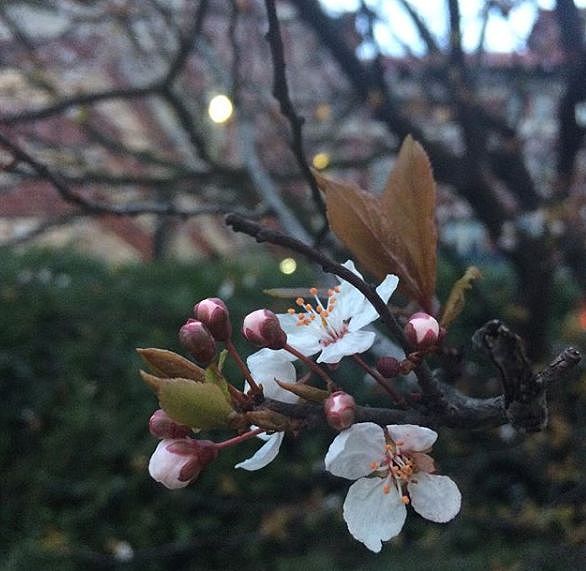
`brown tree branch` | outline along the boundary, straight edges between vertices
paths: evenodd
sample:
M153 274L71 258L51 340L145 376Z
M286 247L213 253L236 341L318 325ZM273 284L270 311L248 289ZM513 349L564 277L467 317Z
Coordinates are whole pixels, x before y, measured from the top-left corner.
M41 178L49 183L58 193L62 199L78 207L86 214L98 215L103 214L109 214L117 216L137 216L147 214L170 215L186 218L206 214L226 214L226 207L213 205L190 208L176 206L171 203L149 202L138 202L120 205L92 199L73 190L59 175L55 173L46 165L35 158L21 147L13 142L0 132L0 145L7 149L17 161L29 165ZM251 213L253 217L258 217L268 212L264 209Z
M268 229L237 214L226 215L226 224L232 227L234 231L244 233L256 239L258 243L267 242L284 247L301 254L311 261L320 265L325 272L334 274L357 288L374 307L393 338L400 344L406 354L410 353L411 349L405 337L403 330L389 309L387 305L380 297L374 288L350 270L337 263L318 250L298 240L277 231ZM422 362L414 371L416 375L420 386L426 398L426 403L435 408L442 409L445 405L442 388L434 377L426 363Z
M265 37L269 44L272 57L273 75L273 94L279 103L281 112L290 123L292 135L291 148L300 169L311 190L312 197L323 219L323 229L319 233L322 237L329 227L326 215L326 209L316 180L307 162L304 149L303 134L303 126L305 119L297 114L290 98L286 74L286 66L280 27L274 0L265 0L269 29Z
M539 389L538 393L525 393L528 398L523 404L522 409L518 407L519 401L515 401L505 406L506 396L481 399L468 397L450 386L444 386L444 396L448 405L442 410L425 408L414 410L393 409L357 406L355 416L356 422L373 422L380 425L393 424L415 424L434 428L441 427L470 430L494 428L510 422L517 429L524 432L544 429L545 424L536 424L534 416L526 411L536 412L545 400L545 389L553 383L557 382L573 368L577 365L581 358L580 352L573 348L567 348L545 369L533 377ZM293 418L303 419L305 425L311 428L328 426L322 406L311 403L291 404L267 399L262 405L267 408ZM513 356L510 365L514 367L518 362ZM501 364L508 368L509 364L506 358Z
M504 409L509 422L517 429L530 432L543 430L547 423L547 414L546 391L547 385L556 380L580 361L582 355L575 349L570 347L565 350L543 371L538 374L533 372L521 339L498 320L492 320L476 332L473 339L474 343L486 353L499 370L504 393Z

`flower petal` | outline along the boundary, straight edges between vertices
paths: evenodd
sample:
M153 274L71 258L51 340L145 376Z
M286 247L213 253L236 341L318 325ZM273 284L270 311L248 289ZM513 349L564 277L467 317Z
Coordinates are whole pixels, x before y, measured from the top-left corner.
M279 351L275 351L265 348L255 353L247 358L247 364L254 379L258 384L262 384L265 397L283 402L292 403L298 402L299 397L280 387L275 381L275 379L291 383L296 382L296 373L295 368L291 362ZM248 383L245 383L245 393L249 390Z
M339 278L340 286L340 290L336 296L336 305L332 313L332 317L335 317L338 325L344 320L354 317L358 309L362 307L365 301L364 295L356 288L348 282ZM349 260L342 265L362 279L362 275L356 270L353 261Z
M324 362L327 363L338 363L343 357L357 353L362 353L370 348L374 342L376 337L375 332L359 331L345 333L345 335L336 341L324 347L317 359L318 363Z
M250 471L254 471L263 468L275 459L278 454L280 447L284 437L284 432L277 432L271 435L270 435L265 444L250 458L236 465L235 468L241 468Z
M428 473L432 473L436 471L435 463L432 457L425 453L419 452L414 452L410 454L411 458L414 462L417 470L422 471Z
M407 486L413 508L423 517L433 522L444 523L454 518L460 510L461 504L461 494L455 482L449 477L418 472L412 477Z
M298 321L296 315L284 314L277 314L281 326L287 335L287 343L306 356L310 356L318 352L321 348L320 341L322 334L321 325L317 319L312 322L308 325L300 326L297 325Z
M428 428L409 424L403 425L388 425L387 428L392 439L402 450L421 452L429 450L436 441L438 436L436 432Z
M365 544L367 548L374 552L380 552L382 545L381 541L386 541L399 534L406 519L406 509L396 489L392 487L385 495L384 490L385 480L380 478L361 478L350 487L343 506L343 516L353 537Z
M373 470L371 463L380 461L384 457L385 443L384 433L381 427L373 423L367 422L353 425L336 436L329 448L325 458L325 468L333 475L349 479L357 479L370 474Z
M177 439L165 439L160 441L150 459L148 468L151 476L154 480L161 483L169 489L178 489L186 487L191 482L179 480L180 473L182 468L190 459L171 452L167 449L178 441Z
M363 306L356 308L352 319L349 324L349 331L356 331L376 320L379 316L373 305L368 300L364 299ZM388 274L376 289L377 293L386 304L398 285L399 279L396 275Z

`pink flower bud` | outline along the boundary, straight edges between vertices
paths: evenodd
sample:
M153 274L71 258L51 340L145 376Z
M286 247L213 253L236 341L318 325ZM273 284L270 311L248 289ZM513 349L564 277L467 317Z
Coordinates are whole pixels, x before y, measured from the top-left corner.
M197 478L202 470L217 457L218 453L217 447L214 442L187 438L163 439L158 445L149 462L149 473L154 480L161 483L169 489L178 489L186 486Z
M161 409L159 409L154 412L149 421L149 431L154 436L161 439L172 439L183 438L191 434L191 428L185 425L180 424L171 419L165 411Z
M206 298L194 306L194 314L197 320L201 321L207 328L216 341L226 341L231 337L232 329L230 321L228 308L222 300L218 298Z
M324 402L324 409L327 421L331 427L339 431L343 430L351 426L354 422L356 405L354 398L350 395L342 391L338 391L331 394Z
M216 354L216 343L210 332L203 323L194 319L189 319L181 328L179 332L179 339L181 343L194 357L200 364L206 366L212 361Z
M410 344L417 349L425 349L438 344L440 330L438 322L431 316L423 312L419 312L412 315L405 327L405 334Z
M283 348L287 341L287 335L281 327L280 323L276 315L271 311L267 309L259 309L247 315L243 321L242 334L249 341L259 346L277 350Z
M395 358L391 356L383 356L377 360L376 368L381 375L386 378L393 378L400 374L400 362Z

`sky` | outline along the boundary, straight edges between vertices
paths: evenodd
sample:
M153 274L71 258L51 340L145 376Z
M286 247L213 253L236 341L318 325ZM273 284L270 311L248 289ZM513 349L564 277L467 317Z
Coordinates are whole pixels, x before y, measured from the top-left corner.
M492 11L487 27L485 41L485 50L495 52L509 52L522 48L535 19L538 7L545 9L553 9L556 0L524 0L514 8L507 19L503 18L498 11ZM374 29L377 42L385 53L393 55L405 55L400 42L410 46L416 54L421 54L425 51L420 41L418 34L409 17L397 0L366 0L367 4L376 10L385 19L393 25L382 23ZM442 45L446 37L447 25L447 0L409 0L411 4L425 20L428 26ZM478 16L484 4L484 0L465 0L460 2L460 7L462 20L461 25L464 48L468 51L474 51L478 43L482 23ZM356 10L361 2L357 0L320 0L332 15L346 10ZM576 0L577 6L586 8L586 0Z

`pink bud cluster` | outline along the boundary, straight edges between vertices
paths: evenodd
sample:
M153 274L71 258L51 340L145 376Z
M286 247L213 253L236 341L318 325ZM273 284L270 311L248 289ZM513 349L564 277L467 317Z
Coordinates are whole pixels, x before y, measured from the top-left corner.
M193 310L194 318L189 318L179 331L179 340L198 362L205 366L212 362L216 355L216 342L231 343L232 329L229 312L225 303L220 298L206 298L195 305ZM259 309L247 315L243 321L242 334L249 341L257 346L277 350L284 348L287 343L287 336L280 324L278 317L271 311L267 309Z

